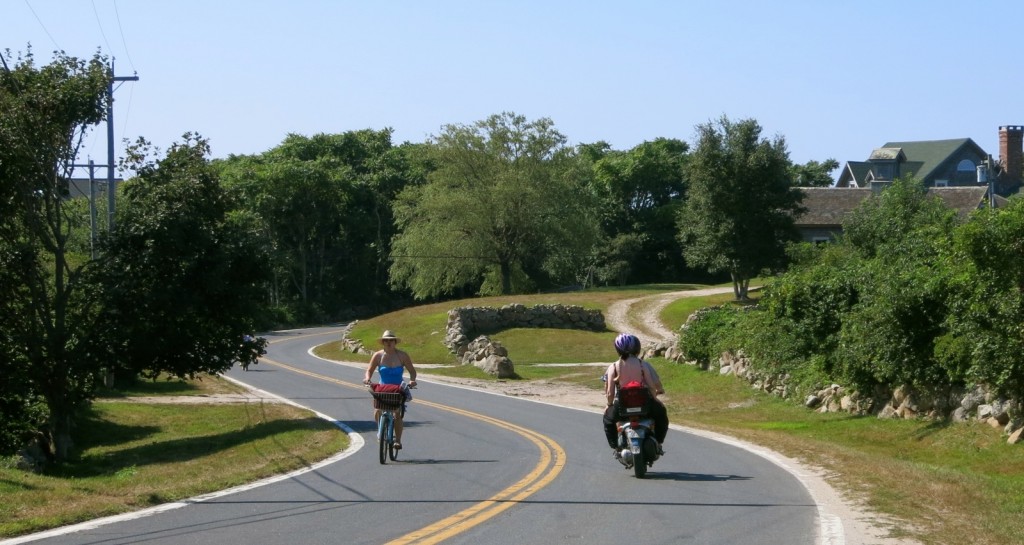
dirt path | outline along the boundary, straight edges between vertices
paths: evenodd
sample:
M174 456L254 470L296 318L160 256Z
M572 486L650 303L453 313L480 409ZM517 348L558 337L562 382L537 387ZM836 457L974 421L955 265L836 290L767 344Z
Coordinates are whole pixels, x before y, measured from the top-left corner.
M605 319L608 328L618 332L631 332L639 338L644 346L661 342L673 342L677 339L678 335L663 324L659 317L660 313L668 304L681 298L706 296L733 292L733 287L725 287L671 292L618 301L609 306Z

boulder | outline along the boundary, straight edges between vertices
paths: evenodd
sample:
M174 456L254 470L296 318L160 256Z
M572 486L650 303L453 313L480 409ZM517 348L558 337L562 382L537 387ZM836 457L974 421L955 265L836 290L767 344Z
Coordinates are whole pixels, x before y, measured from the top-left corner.
M495 355L490 355L485 358L478 361L475 365L486 373L496 376L498 378L515 378L514 365L509 358Z

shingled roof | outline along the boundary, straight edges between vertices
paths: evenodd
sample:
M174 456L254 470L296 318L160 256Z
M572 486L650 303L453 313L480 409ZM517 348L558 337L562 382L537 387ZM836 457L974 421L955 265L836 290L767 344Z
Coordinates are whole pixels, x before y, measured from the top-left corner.
M809 228L833 228L838 231L849 214L865 199L872 195L875 190L868 188L831 188L805 187L800 189L804 194L802 205L807 211L796 218L796 227ZM929 195L939 196L949 208L956 210L961 221L965 221L971 212L988 205L988 189L984 186L972 187L932 187L927 190ZM1005 206L1006 198L996 196L996 208Z
M852 181L859 187L866 187L868 182L868 177L872 170L872 163L865 161L849 161L844 168Z
M956 153L962 148L970 146L978 153L983 154L982 150L969 138L954 139L925 141L891 142L885 144L882 149L901 151L905 159L901 164L900 169L901 176L911 175L924 180L930 179L932 175L941 164Z

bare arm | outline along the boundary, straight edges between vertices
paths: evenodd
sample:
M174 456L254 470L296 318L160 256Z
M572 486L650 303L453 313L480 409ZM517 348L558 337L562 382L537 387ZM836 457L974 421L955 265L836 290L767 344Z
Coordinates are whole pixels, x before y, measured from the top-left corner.
M665 391L656 370L647 362L643 360L643 364L649 376L649 382L650 380L649 388L655 397L665 393Z
M379 364L382 357L382 353L383 352L379 351L374 353L371 357L370 363L364 375L363 384L370 384L374 371L376 370Z
M613 364L609 366L606 372L605 392L606 398L606 405L611 406L614 401L615 391L615 385L618 378L617 373L617 367Z

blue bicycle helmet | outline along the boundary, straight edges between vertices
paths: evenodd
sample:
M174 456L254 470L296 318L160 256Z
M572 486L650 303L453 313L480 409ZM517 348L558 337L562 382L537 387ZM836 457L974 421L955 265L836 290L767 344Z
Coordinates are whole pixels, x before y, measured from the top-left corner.
M631 355L635 356L639 354L641 347L640 341L635 335L623 333L617 336L614 342L615 349L621 357L626 357Z

